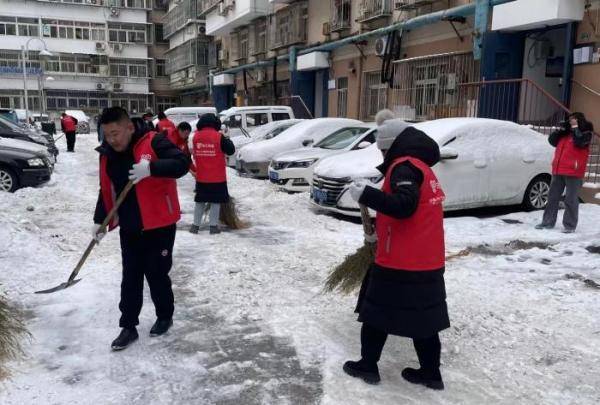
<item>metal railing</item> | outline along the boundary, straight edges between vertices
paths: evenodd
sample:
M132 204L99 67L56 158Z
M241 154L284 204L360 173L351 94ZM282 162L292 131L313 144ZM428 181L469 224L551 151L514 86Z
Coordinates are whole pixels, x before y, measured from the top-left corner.
M375 19L384 17L388 17L392 15L392 0L361 0L359 7L359 13L357 21L362 22L367 22Z
M223 0L196 0L197 6L196 5L197 11L197 17L201 17L205 15L209 12L216 8Z
M275 50L296 44L305 43L307 39L307 1L303 1L294 3L273 15L270 22L271 27L270 44L270 49Z
M330 28L332 32L347 30L351 28L351 12L352 0L331 0L330 15Z
M179 4L177 4L175 8L171 9L163 18L163 37L166 39L185 26L190 22L197 20L197 0L181 0Z

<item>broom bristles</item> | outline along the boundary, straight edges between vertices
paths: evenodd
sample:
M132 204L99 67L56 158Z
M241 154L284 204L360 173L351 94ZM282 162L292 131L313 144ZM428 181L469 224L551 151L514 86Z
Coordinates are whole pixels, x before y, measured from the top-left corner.
M340 264L331 272L326 281L324 289L327 293L336 290L345 294L350 294L360 287L369 268L373 264L375 257L375 244L365 242L363 246L359 248L356 252L346 257L344 261Z
M220 221L224 224L229 228L234 230L238 230L245 229L249 227L248 223L240 219L237 210L234 199L230 197L229 202L221 204L220 217Z
M8 361L16 359L23 354L22 344L23 338L27 339L31 336L27 331L20 317L20 313L14 308L4 301L4 298L0 296L0 380L10 376L10 373L6 365Z

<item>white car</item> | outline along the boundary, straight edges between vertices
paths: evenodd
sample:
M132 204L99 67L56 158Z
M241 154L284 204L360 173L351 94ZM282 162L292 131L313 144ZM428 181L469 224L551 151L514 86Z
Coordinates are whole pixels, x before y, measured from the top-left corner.
M302 121L301 119L287 119L289 120L274 121L257 127L249 132L247 136L239 136L231 138L237 150L248 144L262 140L270 139L274 138L284 131ZM235 167L237 159L236 158L236 154L228 156L227 163L229 167Z
M254 142L243 147L237 153L237 162L236 167L240 174L260 178L268 178L268 167L270 162L274 156L284 152L315 144L336 131L342 128L350 126L363 125L361 121L343 118L316 118L301 122L282 132L275 138Z
M287 120L295 118L292 108L288 106L245 106L243 107L232 107L219 113L219 117L222 123L226 125L230 131L230 136L232 139L239 136L248 136L249 132L255 128L266 124L275 121Z
M353 150L364 149L371 146L375 142L377 130L373 125L366 125L346 127L333 133L316 144L311 148L303 148L277 155L272 160L269 167L269 177L271 182L278 185L280 189L289 192L301 192L308 191L312 181L314 168L320 159Z
M513 205L520 204L527 210L543 209L547 203L551 176L550 171L554 150L549 144L546 136L524 126L506 121L472 118L450 118L421 123L413 125L435 140L440 147L442 159L433 169L441 184L446 195L444 209L448 211L488 206ZM374 146L325 159L315 168L310 197L313 204L322 209L351 216L360 216L358 205L349 195L348 186L352 181L361 178L381 183L382 176L376 168L383 161L381 152Z

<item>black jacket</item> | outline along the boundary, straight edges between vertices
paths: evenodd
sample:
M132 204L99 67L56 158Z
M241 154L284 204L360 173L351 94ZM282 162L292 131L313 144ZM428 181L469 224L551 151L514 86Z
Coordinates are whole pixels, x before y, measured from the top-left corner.
M587 148L591 143L593 135L593 127L591 123L587 122L583 122L579 124L578 128L573 129L567 126L565 126L553 132L549 136L548 141L553 147L557 147L560 139L566 136L572 136L573 138L574 145L579 148Z
M158 177L178 178L187 174L190 163L189 158L162 134L157 134L153 139L151 145L159 159L150 163L151 176ZM114 186L117 195L124 189L129 180L129 171L134 163L133 147L144 135L143 131L138 130L134 134L130 145L125 152L116 152L108 143L104 142L96 149L100 154L107 156L107 172ZM143 229L136 193L135 186L118 209L119 223L122 230L135 232ZM94 218L94 222L98 224L103 222L107 214L102 197L101 192L99 192Z

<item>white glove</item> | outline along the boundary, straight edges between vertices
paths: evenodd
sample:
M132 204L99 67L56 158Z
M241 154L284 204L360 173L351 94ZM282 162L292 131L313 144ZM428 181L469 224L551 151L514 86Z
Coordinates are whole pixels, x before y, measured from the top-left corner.
M364 190L368 184L366 181L362 180L357 180L352 183L349 187L350 196L356 201L358 202L363 194Z
M106 236L106 230L103 231L105 232L98 232L100 231L101 225L99 224L94 224L92 227L92 236L95 241L99 244L102 239Z
M377 243L378 240L377 235L375 232L373 234L369 235L365 233L364 236L365 241L368 243Z
M129 172L129 180L133 181L134 185L138 183L145 178L151 176L150 169L150 161L143 159L138 163L133 165L131 170Z
M229 138L229 128L225 125L223 124L220 131L223 136L227 138Z

